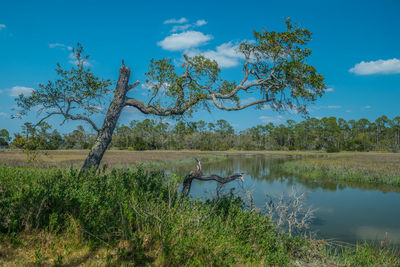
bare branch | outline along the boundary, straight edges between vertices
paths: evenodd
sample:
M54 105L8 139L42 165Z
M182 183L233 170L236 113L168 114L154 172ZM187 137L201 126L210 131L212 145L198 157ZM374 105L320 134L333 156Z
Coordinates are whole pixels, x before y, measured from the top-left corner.
M41 119L35 124L35 127L40 125L41 123L45 121L49 118L54 115L63 115L64 117L65 118L63 124L67 119L76 120L82 120L88 122L92 127L95 131L99 132L100 130L97 126L90 118L79 115L74 116L70 114L66 113L60 109L62 111L60 112L53 112L49 113Z
M251 106L257 105L265 103L269 101L270 100L266 99L257 100L242 106L232 107L227 107L220 104L217 99L215 95L211 95L212 99L213 102L216 107L223 110L230 111L234 111L241 110L247 108Z
M192 100L186 103L182 106L177 103L174 107L168 108L163 108L143 103L143 101L136 99L127 97L125 101L125 105L127 106L131 106L136 108L140 111L145 114L152 114L158 116L167 116L182 115L186 113L191 107L198 103L201 99L199 98L195 98Z
M201 162L199 159L195 158L197 162L197 170L192 172L186 176L183 182L182 191L182 197L185 197L189 195L191 187L192 181L195 179L203 181L209 181L214 180L221 184L224 184L232 181L238 179L242 179L240 180L244 181L243 173L239 173L226 177L222 177L218 175L214 174L208 175L203 175Z
M140 83L140 81L136 81L134 84L128 85L128 91L133 89L139 85Z
M69 114L65 114L64 116L69 119L74 120L82 120L88 122L92 127L95 131L99 132L100 130L101 129L97 127L97 126L90 118L79 115L74 116Z

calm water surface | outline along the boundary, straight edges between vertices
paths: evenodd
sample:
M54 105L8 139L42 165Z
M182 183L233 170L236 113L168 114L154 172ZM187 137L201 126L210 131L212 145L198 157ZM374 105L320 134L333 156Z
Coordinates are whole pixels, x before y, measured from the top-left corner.
M254 204L260 208L265 208L266 194L278 197L282 194L289 194L293 188L300 192L307 192L307 204L317 209L315 218L310 228L319 238L330 239L353 243L364 240L381 240L386 237L393 245L400 245L400 188L387 187L376 187L353 184L341 184L307 180L300 177L286 176L271 167L280 161L289 159L280 159L263 156L230 156L226 160L208 163L203 163L203 174L211 174L228 175L239 172L245 173L245 182L235 181L223 186L226 191L232 188L239 192L244 189L253 191ZM197 198L211 198L215 196L217 183L213 181L209 182L201 182L195 180L192 185L191 196ZM181 175L185 175L195 168L195 163L191 166L184 166L178 167L172 171Z

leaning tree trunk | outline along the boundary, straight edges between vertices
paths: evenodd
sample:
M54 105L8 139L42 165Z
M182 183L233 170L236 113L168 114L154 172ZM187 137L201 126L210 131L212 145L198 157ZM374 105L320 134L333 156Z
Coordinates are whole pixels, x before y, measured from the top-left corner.
M116 88L114 92L114 97L110 105L108 110L102 127L99 132L90 152L85 161L82 167L80 172L81 174L91 168L97 168L100 164L102 158L106 150L112 139L112 135L122 110L125 104L126 95L129 89L129 85L128 85L130 74L130 69L123 64L120 71L118 82Z

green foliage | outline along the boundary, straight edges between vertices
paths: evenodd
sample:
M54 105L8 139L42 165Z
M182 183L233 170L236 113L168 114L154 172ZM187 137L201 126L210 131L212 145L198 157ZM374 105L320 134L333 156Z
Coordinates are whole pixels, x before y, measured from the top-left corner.
M279 110L284 110L288 108L295 108L300 112L306 112L305 107L300 101L313 101L325 92L324 77L316 72L316 68L306 63L307 59L311 54L311 50L303 47L311 40L311 32L288 19L286 21L286 31L282 32L269 31L265 30L261 32L254 31L255 43L242 43L239 50L244 54L249 54L254 59L250 66L254 70L253 75L258 79L262 78L267 79L273 78L271 83L276 83L271 87L269 83L260 86L267 98L274 99L271 103L272 107ZM289 97L277 97L280 95Z
M311 50L305 47L311 39L311 32L286 19L286 30L281 32L271 31L254 32L254 40L241 43L235 51L243 58L243 79L230 81L223 79L220 68L215 60L211 60L201 55L192 57L184 55L184 61L180 67L173 65L171 59L151 60L146 77L146 86L148 90L148 100L145 108L132 104L146 113L150 113L161 116L190 115L197 107L202 107L208 110L213 106L226 110L240 110L252 106L261 108L266 104L276 110L296 109L302 113L306 113L306 105L320 97L325 91L324 77L317 72L316 68L307 63ZM254 93L255 100L242 106L240 99L243 92Z
M333 253L334 257L339 261L345 266L399 266L400 262L400 257L399 252L392 248L388 248L379 244L362 243L364 244L357 244L355 249L351 248L345 248L341 250L337 250L336 253Z
M27 162L31 162L40 161L40 156L48 153L42 150L54 150L59 148L63 141L63 139L56 129L52 132L48 134L47 130L51 129L50 125L45 122L41 122L40 124L35 126L28 122L23 125L22 134L16 133L12 143L12 147L20 149L26 154L27 158L26 157Z
M0 147L8 147L9 145L10 140L11 142L11 138L8 131L5 129L1 129L0 132Z
M17 104L20 109L19 113L13 117L19 118L24 115L35 107L39 107L39 113L44 112L45 114L42 118L39 123L44 121L53 116L62 116L64 120L82 120L87 122L95 129L97 129L96 125L91 121L90 116L97 113L101 112L105 103L109 91L108 87L112 84L110 80L104 80L97 77L90 71L88 60L89 56L84 54L84 49L80 43L72 50L76 65L69 70L63 69L58 62L55 70L59 78L54 81L50 81L46 84L39 84L39 88L35 89L30 96L20 95L16 99Z
M161 120L147 119L140 121L132 121L128 124L117 127L112 140L111 147L120 149L141 150L173 149L220 150L321 150L329 152L348 151L386 151L395 152L400 151L400 116L392 119L383 116L372 122L365 119L347 121L341 118L325 117L320 119L310 118L297 123L290 119L284 124L275 125L271 123L264 125L257 125L242 131L235 131L232 125L224 120L219 120L215 123L179 121L173 126L169 123ZM12 145L17 148L34 150L45 150L61 148L72 149L87 149L91 148L96 138L96 134L90 133L80 126L75 130L62 136L55 130L51 133L48 124L33 128L32 124L26 123L22 132L15 135Z
M122 149L131 147L136 150L169 149L226 150L230 149L245 150L323 150L328 152L351 151L364 151L385 149L389 151L400 151L400 129L397 125L398 117L391 119L385 118L386 124L380 125L381 117L374 122L370 122L365 119L345 121L343 118L325 117L320 119L310 118L297 123L290 119L284 124L275 125L271 123L264 125L257 125L236 133L232 126L226 120L218 120L215 124L202 121L194 122L188 122L180 121L172 127L167 123L146 119L141 122L135 120L128 126L118 127L111 145Z
M337 147L333 146L328 146L326 150L327 153L331 153L340 152L340 151Z

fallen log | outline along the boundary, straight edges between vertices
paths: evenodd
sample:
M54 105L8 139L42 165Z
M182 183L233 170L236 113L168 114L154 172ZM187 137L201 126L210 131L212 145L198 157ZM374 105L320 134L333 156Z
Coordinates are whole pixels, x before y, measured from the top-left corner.
M239 173L226 177L222 177L218 175L214 174L208 175L203 175L202 170L202 165L200 160L196 158L195 159L197 162L197 167L196 171L193 171L186 175L183 182L182 190L182 194L181 196L182 198L188 196L190 192L192 181L195 179L203 181L207 181L214 180L221 184L224 184L232 181L238 179L242 179L240 180L244 181L243 173Z

